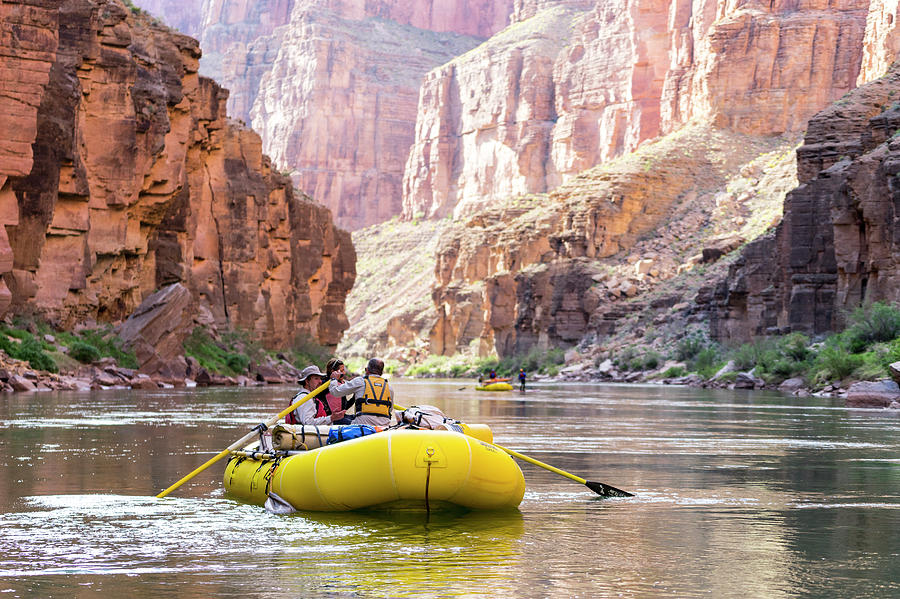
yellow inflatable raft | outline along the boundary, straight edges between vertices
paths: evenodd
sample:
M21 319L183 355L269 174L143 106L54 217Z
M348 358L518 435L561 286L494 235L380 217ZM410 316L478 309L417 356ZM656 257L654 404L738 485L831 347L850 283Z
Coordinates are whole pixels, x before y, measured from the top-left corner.
M482 386L476 386L476 391L509 391L513 390L513 386L511 384L504 382L496 382L494 383L486 384Z
M453 504L472 509L510 509L518 506L524 496L525 482L521 470L511 457L502 451L476 438L453 431L399 429L371 435L306 451L289 452L287 457L276 459L272 456L232 456L224 473L225 490L232 496L262 506L271 494L298 510L321 511L340 511L417 504L428 509L440 508L442 504Z

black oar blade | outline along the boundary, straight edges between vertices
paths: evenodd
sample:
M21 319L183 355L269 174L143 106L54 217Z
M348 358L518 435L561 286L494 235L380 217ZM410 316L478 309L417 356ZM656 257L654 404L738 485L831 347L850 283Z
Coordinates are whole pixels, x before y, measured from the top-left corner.
M590 481L586 481L585 485L599 495L606 497L632 497L635 496L631 493L603 483Z

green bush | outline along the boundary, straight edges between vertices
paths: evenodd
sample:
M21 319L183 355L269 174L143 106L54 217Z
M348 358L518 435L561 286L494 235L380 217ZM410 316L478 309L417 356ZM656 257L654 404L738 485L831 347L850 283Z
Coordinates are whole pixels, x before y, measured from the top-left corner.
M692 371L696 372L705 378L710 378L716 374L721 367L722 363L717 348L712 345L703 349L695 355L693 359L688 362L688 366Z
M499 361L497 357L491 356L486 357L480 357L476 359L473 365L473 370L477 373L483 373L488 372L492 369L496 369L499 365Z
M678 341L673 358L679 361L687 361L696 357L708 344L707 339L701 335L697 334L691 334Z
M331 350L319 344L307 334L302 334L296 338L287 352L293 364L300 369L312 364L317 364L321 369L331 356ZM258 345L250 341L248 335L241 333L232 333L235 337L233 341L235 345L239 345L245 348L251 356L256 354L258 359L264 353Z
M19 344L17 355L13 356L17 359L28 361L32 368L55 373L58 369L56 362L48 355L44 351L41 343L32 337L24 340Z
M642 370L653 370L657 369L662 361L662 356L657 352L650 350L644 354L642 364Z
M799 333L793 333L780 338L758 338L749 343L745 343L730 353L729 359L733 360L738 370L745 371L756 368L757 374L768 380L782 379L805 372L809 368L813 353L809 348L809 338Z
M223 341L219 342L213 339L207 331L201 327L196 327L185 340L183 345L186 356L195 358L203 368L212 373L231 375L237 375L245 372L250 359L247 355L233 349Z
M662 373L662 377L667 378L676 378L684 376L688 373L685 368L681 366L674 366L669 368Z
M126 368L137 369L139 365L137 358L133 351L128 351L122 348L122 341L112 333L112 328L107 326L99 329L87 329L76 334L68 333L53 333L57 338L59 342L69 347L71 356L73 347L80 342L94 347L99 354L98 358L113 357L118 365Z
M778 340L777 347L781 354L786 357L795 362L804 362L811 358L813 353L809 348L810 341L808 337L801 333L792 333Z
M406 376L437 375L445 375L449 374L449 369L448 365L450 357L441 355L430 355L421 363L410 367L406 372Z
M814 379L819 382L825 382L836 379L840 380L847 377L863 364L863 357L852 353L847 349L845 341L838 336L834 336L817 354L814 365Z
M637 356L637 350L632 346L627 346L617 353L613 361L617 368L624 369L631 369Z
M7 353L10 357L18 360L27 361L32 368L52 372L58 372L58 367L54 359L45 352L43 344L26 331L17 329L11 329L7 327L0 327L0 348ZM22 340L18 343L11 340L9 335Z
M76 360L83 363L91 363L100 359L100 351L93 345L81 341L77 341L69 346L69 355Z
M853 353L859 353L863 351L869 346L878 342L888 342L900 337L900 309L893 305L883 302L877 302L869 306L862 306L853 311L849 319L851 324L845 332L848 349Z

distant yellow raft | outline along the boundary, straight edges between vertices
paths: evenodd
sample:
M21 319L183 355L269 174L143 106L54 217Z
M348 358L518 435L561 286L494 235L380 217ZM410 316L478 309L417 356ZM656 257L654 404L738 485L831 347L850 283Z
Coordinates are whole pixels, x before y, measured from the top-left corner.
M264 505L269 491L300 511L343 511L356 509L389 507L393 504L409 506L410 502L434 509L444 503L482 510L516 508L524 497L525 483L521 470L511 457L502 451L477 439L457 432L401 429L372 435L291 455L278 462L233 456L227 465L224 476L225 489L230 495L257 505Z
M513 386L511 384L504 382L495 382L497 383L492 383L481 386L476 386L476 391L508 391L513 390Z

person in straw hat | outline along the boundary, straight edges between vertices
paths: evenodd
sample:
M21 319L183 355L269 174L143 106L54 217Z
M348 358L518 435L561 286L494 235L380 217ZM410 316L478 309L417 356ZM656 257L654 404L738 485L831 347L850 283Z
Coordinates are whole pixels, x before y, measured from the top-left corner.
M346 423L345 409L332 410L325 401L326 390L322 390L317 396L306 402L290 413L285 419L288 424L319 425L329 425L333 423ZM303 388L291 401L292 404L301 399L317 388L321 386L326 375L313 364L303 369L300 374L299 382Z

